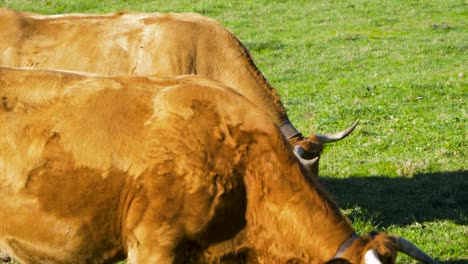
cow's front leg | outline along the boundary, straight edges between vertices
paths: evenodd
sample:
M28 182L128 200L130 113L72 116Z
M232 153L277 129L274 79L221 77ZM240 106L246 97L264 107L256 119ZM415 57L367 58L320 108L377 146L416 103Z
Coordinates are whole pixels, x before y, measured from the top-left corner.
M180 241L182 232L179 228L165 224L157 225L153 224L143 225L140 224L132 233L131 237L129 237L127 241L128 247L128 252L127 263L132 264L150 264L154 263L161 264L170 264L174 263L175 255L175 249Z
M142 264L146 263L150 264L154 263L160 264L158 263L165 264L173 264L174 261L173 250L172 248L164 247L148 247L145 245L139 245L134 248L129 248L128 252L127 263L130 264Z
M5 250L4 252L1 248L0 250L0 263L7 263L11 261L11 258L8 253L7 254Z

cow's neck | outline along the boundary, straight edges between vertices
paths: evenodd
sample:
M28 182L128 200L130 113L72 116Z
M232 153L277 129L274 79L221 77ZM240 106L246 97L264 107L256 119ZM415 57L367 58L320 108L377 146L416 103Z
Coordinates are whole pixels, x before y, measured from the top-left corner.
M238 77L232 79L232 86L234 86L245 96L264 110L270 114L277 125L281 125L289 120L284 107L281 101L277 90L271 86L252 61L246 61L238 64L239 69L235 71L237 73Z
M215 52L220 53L212 56L217 62L212 63L217 66L207 68L209 72L202 72L202 69L198 69L199 74L204 74L229 86L235 89L268 113L269 113L277 125L281 125L289 119L279 97L278 91L271 86L255 64L249 52L237 38L231 34L226 34L222 45Z
M302 171L290 156L290 165L280 164L280 160L284 161L284 158L277 161L270 156L270 162L265 164L275 164L279 166L289 166L289 168L275 168L274 165L270 168L263 168L261 173L253 173L259 178L251 180L262 184L252 184L247 183L249 202L247 214L248 222L250 224L248 236L254 239L251 244L261 249L268 249L268 255L278 258L284 258L283 261L294 260L301 262L322 262L332 259L340 247L354 232L350 223L341 213L339 209L324 191L316 180L310 180L305 178ZM290 173L287 175L281 175L285 171ZM267 170L271 174L263 174ZM257 156L257 165L265 162L258 162ZM272 261L270 258L264 261Z

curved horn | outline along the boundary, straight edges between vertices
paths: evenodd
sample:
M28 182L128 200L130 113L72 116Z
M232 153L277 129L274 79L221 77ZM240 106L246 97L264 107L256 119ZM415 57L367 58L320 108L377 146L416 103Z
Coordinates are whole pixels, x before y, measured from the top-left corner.
M316 134L315 136L322 144L334 142L338 141L348 136L355 128L359 123L359 120L357 120L349 127L345 130L335 134Z
M415 245L407 240L403 238L397 236L393 236L395 245L398 251L402 252L415 259L428 264L436 264L439 262L437 262L430 257L424 252Z
M303 154L305 153L305 149L302 147L298 145L294 146L294 151L296 155L297 156L301 158L302 158Z
M305 168L310 171L313 165L318 161L319 157L314 158L309 160L302 158L303 153L304 155L305 149L300 146L295 146L294 149L294 153L300 162L301 163L302 163Z
M372 249L366 252L364 258L364 263L367 264L382 264L376 251Z

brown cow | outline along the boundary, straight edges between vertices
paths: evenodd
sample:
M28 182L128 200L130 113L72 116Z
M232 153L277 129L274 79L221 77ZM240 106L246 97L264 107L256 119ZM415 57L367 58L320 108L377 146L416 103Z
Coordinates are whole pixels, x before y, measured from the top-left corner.
M116 13L101 15L85 15L81 14L45 16L37 14L16 12L8 9L0 9L0 64L21 67L47 68L97 73L108 75L138 75L143 76L156 75L160 77L174 77L187 74L195 74L209 77L235 89L270 114L283 133L292 144L303 148L304 158L311 159L319 156L325 143L340 140L352 132L357 122L343 132L332 135L328 134L313 134L308 138L304 138L290 122L276 90L270 85L255 65L249 52L233 34L214 20L197 14L124 13ZM318 173L318 163L313 169L315 177Z
M402 239L384 234L372 234L362 237L356 235L351 225L314 178L310 177L269 115L241 95L217 82L194 76L180 77L176 79L154 79L143 77L103 77L66 72L0 67L0 201L0 246L15 258L25 263L106 263L127 257L128 263L184 263L187 248L191 247L194 258L200 256L201 263L223 259L227 254L245 251L248 263L348 263L378 263L395 263L396 250L402 250L427 263L435 263L414 245Z

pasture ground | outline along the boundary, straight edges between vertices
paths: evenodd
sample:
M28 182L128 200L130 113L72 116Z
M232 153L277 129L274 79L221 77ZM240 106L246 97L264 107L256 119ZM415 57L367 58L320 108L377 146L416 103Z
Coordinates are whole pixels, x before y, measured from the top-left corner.
M313 1L291 0L224 1L218 0L130 1L116 0L0 0L0 6L48 14L77 12L90 13L119 11L196 12L215 18L237 35L252 53L257 65L272 85L279 90L291 120L303 132L328 132L341 130L357 119L362 120L355 132L347 139L329 146L322 157L321 168L321 181L351 219L359 234L377 230L404 236L442 263L468 263L468 171L467 167L468 29L468 2L464 0L369 0L343 1L317 0ZM414 263L408 258L400 254L398 263Z

